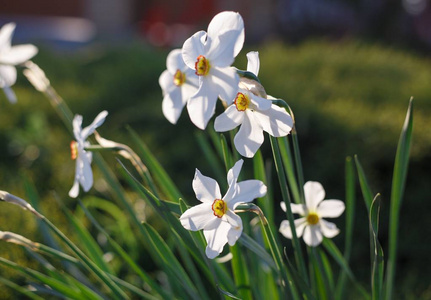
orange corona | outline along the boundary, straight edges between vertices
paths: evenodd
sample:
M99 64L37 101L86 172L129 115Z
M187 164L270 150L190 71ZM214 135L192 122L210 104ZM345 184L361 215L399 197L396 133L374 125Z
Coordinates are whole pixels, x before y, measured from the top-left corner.
M208 74L210 69L210 65L208 60L207 60L205 56L201 55L197 57L197 60L195 64L195 70L196 70L195 74L199 76L204 76Z
M78 154L77 142L75 141L71 141L70 145L71 153L71 159L74 160L77 158Z
M174 79L173 81L176 86L180 86L185 83L186 78L184 73L183 73L178 69L174 75Z
M236 99L235 97L234 103L238 111L244 111L249 107L250 101L249 96L242 93L238 93Z

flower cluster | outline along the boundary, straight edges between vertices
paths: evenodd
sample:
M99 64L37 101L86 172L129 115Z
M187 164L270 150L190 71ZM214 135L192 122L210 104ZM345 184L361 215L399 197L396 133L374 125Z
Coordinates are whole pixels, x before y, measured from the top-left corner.
M215 130L221 132L228 131L240 126L234 140L235 147L243 157L253 157L264 141L263 130L275 137L287 136L293 127L292 118L285 110L273 104L258 81L238 76L237 70L231 66L235 58L241 50L244 42L244 24L241 16L234 12L223 12L216 15L209 24L207 32L203 31L197 32L184 42L182 49L175 49L167 57L167 70L161 74L159 81L164 97L162 104L164 116L175 125L180 115L183 107L187 105L187 110L191 120L198 128L205 129L209 121L214 114L218 97L222 100L227 108L225 112L215 119ZM260 63L257 51L247 53L248 63L247 71L257 78Z

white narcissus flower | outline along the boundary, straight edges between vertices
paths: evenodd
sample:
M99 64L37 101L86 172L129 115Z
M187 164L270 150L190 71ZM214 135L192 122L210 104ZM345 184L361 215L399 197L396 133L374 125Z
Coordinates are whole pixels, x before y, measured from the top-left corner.
M183 61L181 49L176 49L171 51L168 55L166 63L167 69L163 72L159 78L159 83L162 89L164 97L162 104L163 115L173 124L176 124L183 108L192 95L194 95L198 89L199 81L198 77L193 69L189 68Z
M194 70L199 77L199 90L189 100L187 104L188 113L192 122L200 129L205 129L209 119L214 115L217 99L219 97L230 104L235 97L238 88L239 78L235 70L230 67L235 58L242 48L244 41L244 25L242 17L238 13L232 12L223 12L216 15L209 24L208 31L199 31L185 41L182 50L182 54L185 64L190 68Z
M221 132L229 131L240 125L241 126L234 139L234 145L237 150L242 156L249 157L253 157L264 141L263 130L275 137L285 136L290 133L293 126L293 121L291 117L284 108L279 107L266 98L263 98L253 93L258 87L250 81L241 83L233 104L228 107L225 112L218 116L215 120L214 126L216 131ZM248 53L248 71L257 75L259 68L259 61L257 52Z
M69 196L73 198L77 197L79 193L79 183L86 193L93 185L93 176L91 167L92 157L92 153L84 149L91 144L87 141L87 139L95 130L97 128L103 124L108 113L106 110L98 114L92 123L88 126L82 129L82 115L75 115L73 122L73 131L75 139L70 145L72 157L73 160L76 160L76 168L74 184L69 192Z
M35 46L28 44L15 46L11 46L11 39L16 25L13 23L7 23L0 30L0 88L2 88L8 99L12 103L17 102L16 95L10 87L16 82L17 74L15 66L16 65L22 64L34 56L38 51Z
M292 213L300 214L302 217L294 221L296 232L298 238L302 236L305 243L309 246L314 247L318 245L322 242L324 236L328 238L332 238L338 234L339 230L336 225L323 219L324 218L333 218L338 217L345 211L345 206L343 202L339 200L324 200L325 192L322 186L319 182L309 181L304 186L305 200L306 204L291 204ZM280 226L280 232L287 238L292 239L292 233L289 222L288 220L283 220ZM284 211L286 211L286 207L284 202L282 202L281 206Z
M240 160L228 171L227 178L229 187L224 197L222 197L218 183L213 179L202 175L199 170L196 170L193 186L197 199L203 203L186 210L180 218L181 224L188 230L196 231L202 229L207 242L206 253L208 258L213 259L221 253L225 244L228 243L233 246L240 236L242 232L242 220L234 211L237 205L241 203L250 202L254 199L262 197L266 194L267 188L260 180L248 180L237 183L237 179L244 160Z

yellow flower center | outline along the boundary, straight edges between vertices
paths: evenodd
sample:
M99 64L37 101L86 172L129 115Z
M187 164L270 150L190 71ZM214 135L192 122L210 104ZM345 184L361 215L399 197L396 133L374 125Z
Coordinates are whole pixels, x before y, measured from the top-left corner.
M311 225L316 225L319 221L319 216L315 213L309 213L307 217L307 223Z
M235 97L234 103L238 111L244 111L248 108L250 104L250 100L248 96L242 93L238 93L236 99Z
M197 57L197 60L195 64L195 70L196 70L195 74L199 76L204 76L208 74L210 69L210 65L208 60L202 55L201 55Z
M221 199L215 199L212 205L212 209L216 217L221 218L226 212L228 208L225 202Z
M71 141L70 145L71 153L71 159L74 160L78 157L78 149L77 142L75 141Z
M183 73L178 69L174 75L174 84L177 86L181 86L185 81L186 80L185 73Z

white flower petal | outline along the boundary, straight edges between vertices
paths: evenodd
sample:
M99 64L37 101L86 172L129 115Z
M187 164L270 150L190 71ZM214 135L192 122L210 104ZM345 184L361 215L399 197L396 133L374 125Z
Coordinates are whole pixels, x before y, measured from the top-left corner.
M256 121L254 117L252 112L246 111L246 115L238 132L235 136L234 141L235 146L237 150L241 155L249 158L253 157L256 152L262 144L264 140L263 131L260 125Z
M304 191L306 204L309 211L311 211L315 212L317 207L322 200L323 200L325 196L325 192L322 185L318 182L313 181L309 181L304 184Z
M239 159L231 169L229 169L227 176L227 181L229 185L236 183L238 178L244 162L243 159Z
M74 198L76 198L79 194L79 183L77 179L75 177L74 183L70 191L69 192L69 197Z
M259 72L260 66L259 53L256 51L251 51L246 54L248 62L247 65L247 71L248 71L256 75L257 76Z
M229 223L221 221L218 227L208 230L204 229L203 232L207 242L206 253L208 258L212 259L219 255L223 250L224 245L229 241L227 237L230 229L231 229L231 225Z
M186 66L182 57L182 50L180 49L174 49L168 54L166 62L167 69L171 74L175 74L178 70L182 71L184 70Z
M163 113L167 120L173 124L176 124L181 114L182 110L186 103L185 99L183 98L181 93L181 89L175 89L170 93L166 94L162 102L162 109Z
M17 76L17 72L14 66L0 65L0 88L9 87L15 84Z
M9 87L3 87L3 90L6 96L11 104L15 104L17 102L17 98L16 95L13 90Z
M159 84L162 90L163 94L164 95L165 95L172 92L174 90L178 88L174 83L173 78L174 74L173 76L168 70L166 70L160 75L159 80Z
M238 35L235 41L234 52L235 57L238 55L242 48L244 41L245 37L244 30L244 23L242 18L240 14L235 12L229 11L225 11L216 15L211 21L208 27L208 35L211 39L215 39L218 35L222 34L227 31L232 30L236 31Z
M187 104L187 108L189 116L192 122L199 128L203 130L205 129L209 121L214 114L216 105L217 97L219 93L215 88L210 79L207 78L202 80L198 92L190 98Z
M317 213L319 217L323 218L327 217L332 218L338 217L344 212L345 208L345 203L340 200L330 199L332 200L325 200L321 202L320 203L317 208Z
M207 46L209 46L207 57L212 67L229 67L234 61L234 49L236 40L240 32L232 30L224 33L220 35L215 39L210 39L211 43Z
M192 69L187 66L183 73L185 73L186 80L184 85L194 86L194 92L196 92L199 86L199 77L196 73L195 69Z
M291 203L291 209L292 213L294 213L298 214L302 216L305 216L307 211L307 207L303 204L297 204ZM283 211L286 212L286 206L285 202L281 202L280 205Z
M263 98L257 96L250 92L246 91L243 91L250 97L253 105L256 107L255 111L265 111L271 108L272 104L272 103L270 100Z
M268 132L271 136L278 137L285 136L291 132L293 125L293 121L290 115L286 112L284 108L281 108L275 105L271 104L270 108L264 111L255 111L255 116L259 121L264 131Z
M192 183L193 189L196 195L196 198L202 202L208 202L213 203L215 199L221 199L221 194L219 186L217 182L213 179L209 177L202 175L200 171L196 168L195 176Z
M91 153L86 153L88 152L78 150L79 152L77 160L77 171L79 175L78 179L84 191L87 192L89 191L93 184L93 176L91 166Z
M339 230L335 224L331 222L328 222L322 219L320 219L319 224L320 222L322 234L326 237L328 238L332 238L339 234Z
M27 61L35 55L37 54L38 50L34 45L26 44L24 45L20 45L11 47L8 51L1 53L0 58L0 63L14 65L21 64Z
M240 226L238 227L231 227L231 228L228 233L228 242L230 246L236 245L235 244L237 240L238 240L242 233L243 228L242 224L242 220L240 218Z
M103 111L99 113L91 124L83 129L82 130L81 135L83 140L86 140L90 134L91 135L94 132L96 128L97 128L103 124L108 113L105 109L104 111Z
M216 91L218 91L217 95L223 100L229 104L233 102L236 96L238 91L239 77L235 70L229 66L225 68L211 68L209 74L212 75L212 82L215 86Z
M4 25L3 26L0 30L0 52L10 49L12 36L15 29L16 25L15 23L8 23Z
M280 226L279 230L281 234L287 238L292 239L292 233L289 221L287 220L283 220L280 225ZM301 237L303 233L304 229L307 225L306 218L301 218L294 220L295 228L297 236L297 237Z
M257 198L260 198L266 195L267 191L267 187L262 181L258 180L248 180L237 183L236 193L231 200L228 201L228 207L233 209L240 203L245 203L250 202Z
M233 211L233 210L228 209L224 215L223 218L233 227L239 229L241 226L242 228L242 221L240 217L236 214Z
M182 55L184 62L189 68L194 69L195 69L195 64L199 55L207 56L206 55L204 44L202 43L202 39L204 39L206 35L205 31L200 31L198 32L197 32L192 36L184 42L182 49Z
M322 242L323 238L322 233L319 226L317 225L309 225L305 227L303 234L303 238L305 243L309 246L314 247L318 245Z
M73 121L73 129L74 135L76 140L82 141L81 134L81 129L83 117L80 115L75 115Z
M180 220L181 223L185 229L195 231L199 230L204 229L207 224L217 218L213 213L212 208L212 203L208 202L205 202L188 209L181 215Z
M218 132L222 132L229 131L235 128L241 124L245 115L245 113L237 110L235 105L230 105L225 111L225 112L216 117L214 123L214 129Z

